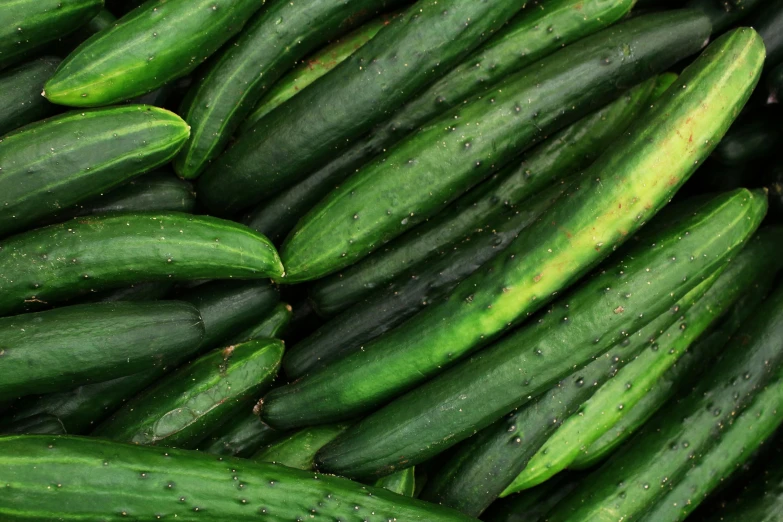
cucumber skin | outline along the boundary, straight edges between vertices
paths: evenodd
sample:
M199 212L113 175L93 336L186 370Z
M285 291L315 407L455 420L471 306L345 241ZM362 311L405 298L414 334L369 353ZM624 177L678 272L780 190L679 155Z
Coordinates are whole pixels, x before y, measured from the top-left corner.
M155 303L112 303L71 306L44 312L0 318L0 336L3 340L3 357L0 364L4 378L0 384L0 400L28 394L67 390L89 382L98 382L165 365L187 354L192 354L203 336L204 328L197 311L190 304L178 302L159 302Z
M280 302L262 319L257 323L238 334L234 337L230 339L229 344L235 344L258 338L275 338L282 339L286 330L290 324L293 314L292 306L287 303Z
M170 111L148 106L136 105L80 112L71 112L24 127L0 139L0 157L3 173L0 184L0 236L24 230L48 215L98 195L146 171L168 162L176 153L187 138L189 131L184 121Z
M512 73L548 55L559 48L590 34L614 22L626 13L631 2L607 2L603 0L556 0L548 2L542 10L536 2L524 5L518 15L514 18L492 38L431 86L394 113L391 119L377 126L368 137L361 139L342 154L281 193L257 206L244 222L269 237L279 245L299 219L331 190L371 158L389 148L407 133Z
M12 486L0 489L0 515L5 521L48 522L57 518L107 521L137 520L174 519L184 522L251 521L266 513L279 520L307 519L315 508L321 517L350 520L359 515L370 522L379 522L391 519L410 521L443 522L476 521L451 510L343 479L267 464L185 450L155 448L124 444L92 438L39 436L13 436L0 438L0 465L4 471L4 482ZM47 486L54 488L57 483L62 485L62 495L53 496ZM129 487L117 487L121 482Z
M270 387L278 371L283 352L283 343L277 340L263 339L215 350L193 361L127 402L122 408L96 428L92 435L122 442L184 448L193 448L211 432L236 415L245 407L252 403L253 398Z
M376 481L374 485L380 487L387 489L395 493L409 497L415 497L416 486L415 477L415 469L411 467L381 478Z
M271 392L265 402L263 416L273 427L301 423L330 422L374 408L441 371L443 366L486 344L544 304L547 298L579 278L660 209L714 147L749 96L757 82L763 58L763 45L756 34L747 29L713 44L664 95L633 128L584 173L576 190L562 196L549 212L551 219L528 228L506 251L507 255L496 259L458 285L447 301L427 308L405 324L364 346L364 350L304 379ZM695 142L666 141L664 148L654 141L683 131L685 124L692 130ZM702 114L702 101L716 108L715 117L691 117ZM700 89L691 95L683 85L693 90L695 84ZM656 182L664 176L669 180L664 186ZM564 267L558 271L545 269L554 266ZM705 86L725 85L717 90ZM509 261L517 255L524 261ZM724 46L731 59L725 58ZM713 63L722 65L718 72Z
M57 72L45 85L44 96L54 103L78 107L92 107L116 103L151 91L170 81L189 73L239 31L247 20L263 3L256 0L149 0L117 21L113 26L90 37L63 61Z
M263 446L280 438L284 434L274 430L262 422L258 416L251 411L244 411L234 419L228 421L199 445L199 451L224 456L248 457L255 453Z
M425 0L417 4L417 9L408 12L387 26L373 39L317 82L260 121L251 129L238 137L237 141L207 169L199 184L198 191L206 207L215 214L236 213L292 185L361 136L417 92L458 63L493 32L501 28L521 7L520 2L464 2L460 0Z
M607 148L615 141L638 115L651 93L656 80L652 79L641 84L607 106L563 129L504 169L493 178L479 185L432 218L399 237L389 244L341 272L316 282L310 290L310 297L320 314L329 316L364 297L405 270L410 269L453 242L467 236L475 229L487 226L492 219L506 207L513 207L537 193L557 179L586 168Z
M173 281L210 278L214 279L241 278L256 279L282 275L283 269L276 252L267 239L253 231L235 223L214 218L177 213L142 213L80 218L15 236L0 243L0 315L24 310L27 305L73 297L88 291L106 289L142 281Z
M236 40L224 48L200 76L188 93L179 112L192 128L191 138L174 162L175 171L184 178L195 178L222 152L231 137L265 92L299 60L322 44L369 16L400 3L400 0L350 0L336 2L332 0L309 0L305 2L273 2L252 19Z
M691 0L686 3L686 7L701 10L709 17L713 28L713 34L717 34L724 31L732 25L746 16L757 6L763 4L764 0L743 0L736 3L718 0Z
M505 79L481 95L431 121L369 164L328 195L301 220L280 248L289 283L317 279L352 264L441 210L445 205L507 163L529 146L545 138L548 133L568 125L619 96L621 92L661 71L679 59L699 50L710 30L705 16L695 11L659 13L627 21L586 38L577 46L569 46ZM575 74L580 76L580 82L572 81Z
M45 44L69 33L86 23L102 9L104 0L21 0L6 4L0 14L0 69L21 61L28 55Z
M3 72L0 76L0 127L0 136L18 128L51 115L59 108L51 104L40 95L44 83L54 72L61 60L54 57L44 57Z
M694 389L688 391L648 422L644 429L587 478L583 484L548 515L551 522L585 520L616 520L620 517L640 517L664 497L669 489L678 486L691 468L702 460L727 435L731 425L760 392L762 388L778 380L783 362L783 351L778 340L783 333L783 287L778 287L759 312L745 324L739 333L723 351L723 357L710 367ZM746 440L750 444L753 438L750 434Z
M344 431L350 425L346 424L335 424L309 427L302 429L274 442L265 448L261 449L250 458L257 462L269 462L303 470L314 470L314 459L317 451Z

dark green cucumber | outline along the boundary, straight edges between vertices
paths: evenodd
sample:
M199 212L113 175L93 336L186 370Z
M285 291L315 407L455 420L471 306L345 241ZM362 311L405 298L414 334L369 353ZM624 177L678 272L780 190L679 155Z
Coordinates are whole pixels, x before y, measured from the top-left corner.
M104 303L66 307L44 312L0 318L0 372L3 376L0 386L0 400L31 394L67 390L86 383L103 381L162 366L195 351L204 333L204 327L197 310L189 304L180 302L158 302L154 303Z
M465 59L456 67L400 109L387 121L379 125L366 137L357 142L341 155L273 198L260 204L247 219L248 225L269 237L278 245L301 217L331 190L371 158L387 149L416 128L500 80L562 47L615 22L629 10L631 2L610 2L603 0L553 0L543 7L536 3L524 4L519 14L486 43Z
M712 150L748 98L760 74L764 51L760 38L751 30L740 30L718 40L690 66L654 107L644 113L635 126L583 173L575 189L561 196L548 213L548 218L525 230L504 253L458 285L446 301L430 306L399 327L364 346L363 350L291 385L275 389L265 400L263 417L274 427L335 421L373 409L443 370L445 366L486 344L523 320L605 257L660 209ZM677 139L687 131L688 140ZM704 103L712 109L705 112Z
M284 334L290 323L293 315L292 308L288 303L280 302L271 309L266 316L254 325L248 328L229 340L229 344L234 344L253 339L264 338L277 338L282 339Z
M211 432L252 404L253 398L270 387L277 374L283 352L283 343L277 340L263 339L215 350L197 359L132 399L93 432L94 436L130 443L186 448L194 448Z
M169 161L181 147L189 134L189 129L183 120L169 111L149 106L134 105L81 112L71 112L24 127L0 139L0 167L3 173L0 180L0 236L24 230L46 216L96 196L134 177Z
M11 436L0 438L0 467L3 471L3 486L0 490L0 517L5 521L50 522L54 520L100 520L104 522L135 520L176 520L182 522L238 522L262 520L306 520L314 516L330 520L365 520L369 522L403 521L440 522L476 521L452 510L395 494L385 489L366 486L344 479L263 463L184 450L155 448L124 444L92 438L39 436Z
M105 8L102 9L88 22L66 37L62 38L58 41L50 43L52 53L54 53L65 58L77 48L82 43L94 35L102 31L111 27L117 23L117 17Z
M543 522L545 514L570 493L578 485L583 475L574 474L570 475L559 476L533 489L497 501L490 506L486 513L482 515L482 520L486 522Z
M741 167L749 163L776 154L780 143L783 139L783 131L779 127L779 122L755 113L750 120L740 122L732 127L716 148L711 157L723 165L734 167Z
M0 315L22 310L29 306L69 298L91 290L108 289L142 281L173 281L210 278L215 279L280 277L284 272L275 249L264 236L235 223L209 217L175 213L141 213L79 218L15 236L0 243Z
M737 1L729 0L690 0L685 4L689 8L698 9L704 12L710 19L713 29L713 34L719 34L752 12L754 8L764 3L764 0L741 0Z
M779 342L783 331L783 287L778 287L758 313L752 317L723 351L723 357L709 367L694 389L689 389L650 420L642 431L630 440L548 515L550 522L564 521L638 519L686 481L691 471L702 474L699 464L710 458L710 453L735 437L734 427L742 426L739 417L752 410L755 399L763 397L765 389L775 389L780 395L783 366L783 345ZM752 429L742 434L740 445L755 446L758 442ZM777 416L783 411L779 406Z
M310 87L268 115L247 131L207 170L198 187L199 196L211 211L220 214L236 213L292 185L347 147L418 92L444 74L507 22L523 5L518 2L465 2L460 0L420 0L415 6L383 29L373 39Z
M54 76L46 83L44 94L52 103L80 107L93 107L120 102L151 91L190 72L242 29L243 24L264 4L256 0L150 0L124 16L109 28L94 35L82 44L63 62Z
M3 3L0 13L0 69L23 60L28 55L51 41L68 34L86 23L100 11L103 6L103 0L11 0Z
M88 294L71 302L75 304L98 302L139 301L152 301L162 299L171 291L174 285L166 282L151 282L149 283L137 283L126 287Z
M350 425L344 424L316 426L302 429L287 436L258 451L251 459L258 462L269 462L303 470L314 470L314 457L320 449L344 431Z
M699 12L682 10L654 14L629 20L588 37L575 46L569 46L505 79L475 98L434 119L370 163L331 193L302 218L283 244L281 253L286 269L286 283L316 279L352 264L441 210L449 202L509 162L525 149L615 98L625 89L646 79L701 48L709 31L707 18ZM579 75L581 81L573 82L574 75Z
M26 418L21 421L9 426L5 426L0 429L1 434L26 434L31 435L36 434L61 435L66 434L65 428L58 418L54 416L45 414L40 414Z
M414 498L416 489L415 476L415 469L412 467L394 473L385 477L380 478L375 482L374 486L384 488L398 494Z
M45 57L24 64L0 74L0 129L0 136L20 127L54 114L58 108L49 102L40 95L44 83L54 72L61 60L53 57Z
M508 207L514 207L559 178L575 173L588 166L623 133L647 103L656 80L650 79L607 106L560 131L497 174L460 198L433 218L409 231L356 264L316 283L310 291L311 298L320 313L329 316L356 302L393 279L404 271L413 268L450 244L469 235L478 228L487 227L494 218Z
M770 0L762 5L764 6L748 21L748 25L752 26L760 35L763 39L767 53L767 58L765 64L765 69L770 69L780 63L783 59L783 1L779 0Z
M213 433L199 445L199 450L208 453L219 455L242 457L249 457L258 451L263 446L275 441L284 434L272 429L260 420L258 416L250 410L242 413L235 418L228 421L220 428Z

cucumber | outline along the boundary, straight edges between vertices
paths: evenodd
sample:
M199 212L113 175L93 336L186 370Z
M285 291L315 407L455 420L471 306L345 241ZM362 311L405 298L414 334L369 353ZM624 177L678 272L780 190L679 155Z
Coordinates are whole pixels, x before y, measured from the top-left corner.
M537 487L498 501L492 504L482 518L486 522L543 522L545 514L573 490L582 478L579 474L565 475L559 476Z
M218 214L236 213L292 185L368 131L404 102L456 65L485 39L498 30L523 6L521 2L465 2L461 0L420 0L402 16L380 31L378 35L312 86L290 100L238 137L237 141L208 168L198 186L199 195L209 210Z
M113 26L117 23L117 17L105 8L99 11L92 19L65 38L63 38L56 42L51 43L52 52L65 58L76 49L79 45L92 36L100 32Z
M0 243L0 315L23 310L28 306L69 298L91 290L108 289L142 281L172 281L208 278L218 279L237 278L263 278L283 275L283 269L276 252L266 238L249 229L235 223L205 216L196 216L179 213L142 213L79 218L15 236Z
M411 467L381 478L376 481L374 485L380 487L387 489L395 493L409 497L414 497L416 489L415 476L415 469Z
M250 458L255 461L275 463L289 467L304 470L313 470L315 454L326 444L343 432L350 425L346 424L337 424L305 428L289 435L260 450Z
M29 62L4 72L0 74L0 129L0 136L20 127L54 114L58 107L50 103L40 95L44 83L54 72L60 62L59 58L51 57L45 57Z
M228 421L199 445L200 451L217 455L244 457L248 457L257 452L261 447L274 441L281 437L283 433L273 430L260 420L258 416L251 412L243 412L234 419Z
M737 1L727 0L690 0L686 3L686 7L701 10L709 17L713 28L713 34L719 34L745 17L758 6L763 4L765 0L741 0Z
M783 1L779 0L771 0L768 2L764 3L762 8L753 16L748 25L752 26L760 35L763 38L767 54L767 58L765 64L765 69L770 69L780 63L783 58Z
M165 365L186 354L192 354L203 336L204 328L196 309L187 303L177 302L158 302L154 303L106 303L71 306L44 312L0 318L0 338L2 342L0 361L0 372L4 377L0 383L0 401L28 394L65 390L90 382L98 382Z
M763 45L753 30L739 30L718 40L688 68L657 104L640 118L636 125L582 174L576 188L560 197L548 213L549 218L527 229L504 253L458 285L447 301L429 307L399 327L364 346L363 350L293 384L273 390L265 400L263 416L272 427L337 421L374 408L427 379L470 352L486 344L522 320L596 264L662 207L718 142L756 85L763 60ZM687 128L693 132L694 142L672 139ZM712 110L704 112L705 102ZM657 182L665 176L668 183Z
M53 103L78 107L93 107L120 102L151 91L190 72L228 41L264 3L256 0L149 0L117 21L113 26L92 36L71 53L45 85L44 96Z
M359 140L344 153L271 199L261 202L246 219L246 223L279 244L302 216L330 191L369 159L389 148L406 134L496 82L564 46L615 22L629 10L631 2L608 2L604 0L552 0L542 7L536 3L524 4L519 14L514 18L492 38L445 75L394 113L392 118L380 124L366 137Z
M16 0L4 3L0 15L0 69L21 61L27 56L51 41L66 35L86 23L100 11L103 6L103 0Z
M344 479L268 464L227 457L220 458L194 451L137 446L91 438L60 436L10 436L0 438L0 466L3 470L4 487L0 489L0 518L7 521L50 522L57 519L106 521L173 519L181 522L230 521L239 522L262 519L291 520L312 518L315 510L319 517L330 520L405 521L444 522L475 521L452 510L395 494L384 489L366 486Z
M431 121L354 175L320 202L298 223L281 248L288 283L317 279L352 264L441 210L448 203L551 132L567 125L617 97L621 91L661 71L681 58L699 50L710 29L705 16L695 11L670 11L629 20L582 40L579 45L564 48L544 60L508 77L479 96ZM580 82L572 81L578 73Z
M741 167L751 162L773 155L777 150L778 145L783 139L783 134L777 122L758 114L749 115L749 120L741 122L731 128L712 154L711 158L723 165L734 167Z
M563 521L637 519L664 500L669 491L675 491L687 481L692 469L701 474L700 463L711 460L710 453L726 444L751 447L759 444L755 429L742 429L744 413L752 412L756 398L762 399L765 389L781 393L780 379L783 368L783 345L778 341L783 333L783 287L778 287L761 310L744 325L740 332L723 351L723 357L710 367L694 389L689 390L650 420L642 431L629 441L602 466L588 476L580 486L548 515L549 522ZM761 429L766 419L747 419ZM738 426L740 435L733 431ZM757 435L763 437L762 428Z
M450 244L467 236L476 229L488 226L495 216L508 207L514 207L556 180L585 168L619 137L647 103L656 80L650 79L607 106L564 129L505 168L493 178L470 191L434 217L409 231L353 266L315 283L310 292L311 299L321 314L328 316L340 311L368 295L406 270L413 268Z
M195 448L208 434L239 413L252 402L253 398L269 387L277 374L283 351L283 343L277 340L263 339L215 350L197 359L132 399L113 415L96 428L92 435L114 440L139 444L186 448Z
M235 338L230 339L229 344L234 344L253 339L264 338L277 338L282 339L284 334L290 323L293 314L291 305L281 302L274 306L266 316L257 323L238 334Z
M153 282L149 283L139 283L118 289L92 293L72 303L77 304L95 302L140 301L153 301L163 299L173 289L173 284L164 282Z
M65 428L56 416L44 414L40 414L26 418L19 422L7 427L2 428L2 434L38 434L61 435L66 434Z
M135 105L82 112L71 112L24 127L0 139L0 167L3 173L0 182L0 236L24 230L46 216L95 196L120 184L129 179L169 161L184 143L189 133L188 127L177 115L165 110L147 106Z

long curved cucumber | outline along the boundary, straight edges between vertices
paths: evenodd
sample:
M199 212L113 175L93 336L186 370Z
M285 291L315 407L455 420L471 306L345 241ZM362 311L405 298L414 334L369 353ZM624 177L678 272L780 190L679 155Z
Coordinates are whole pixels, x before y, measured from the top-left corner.
M222 152L232 135L260 99L291 66L324 43L346 31L354 24L400 3L400 0L308 0L301 2L274 1L254 18L231 45L226 46L198 79L187 95L180 112L193 129L192 136L175 161L174 168L181 177L195 178ZM255 131L249 131L255 140Z
M629 20L588 37L575 46L569 46L507 78L478 96L431 121L370 163L329 194L302 219L287 238L281 249L287 274L286 283L317 279L352 264L436 213L462 193L511 161L517 155L552 132L575 121L615 98L626 88L646 79L701 48L709 31L707 18L699 12L682 10L654 14ZM573 82L574 75L579 75L580 82Z
M127 285L138 281L246 278L257 279L282 276L283 268L274 248L264 236L235 223L209 217L175 213L140 213L79 218L15 236L0 243L0 315L22 310L28 306L73 297L90 290L98 290Z
M198 192L208 209L219 214L236 213L294 184L365 133L403 103L458 63L494 32L500 29L523 5L518 2L465 2L461 0L419 0L416 5L383 29L369 42L313 85L268 115L239 137L229 149L211 165L199 183Z
M204 333L204 327L196 309L187 303L177 302L158 302L154 303L104 303L66 307L44 312L0 318L0 332L1 346L0 368L3 378L0 382L0 400L36 393L52 392L70 389L89 382L98 382L165 365L195 351Z
M657 80L651 79L641 84L607 106L567 127L527 153L487 181L470 191L434 217L411 230L357 263L314 284L310 291L310 297L320 313L327 316L344 309L396 277L402 272L414 267L448 245L467 236L475 229L485 227L506 207L514 207L556 180L587 167L622 134L647 103Z
M779 388L783 361L783 345L778 341L783 333L783 287L778 287L755 316L751 318L723 352L723 356L708 369L695 388L689 390L650 420L642 431L630 440L603 465L587 477L583 483L547 516L551 522L591 520L596 521L639 518L664 499L669 491L683 483L692 468L709 457L711 451L731 438L732 425L752 404L766 387ZM741 437L744 444L753 445L758 443L752 430Z
M274 463L302 470L314 470L314 459L317 451L344 431L350 425L346 424L336 424L310 427L297 431L263 448L251 457L253 461Z
M3 174L0 178L0 236L24 230L46 216L98 195L134 177L171 160L187 138L190 130L180 117L166 110L148 106L132 105L81 112L71 112L24 127L3 137L0 143L0 164Z
M264 3L257 0L149 0L117 21L113 26L92 36L68 56L45 86L44 95L53 103L78 107L93 107L120 102L151 91L170 81L187 74L211 55L240 30L245 23Z
M291 321L293 313L292 307L288 303L280 302L268 312L266 316L254 325L248 328L229 340L229 344L234 344L260 338L275 338L282 339Z
M260 420L259 416L250 411L244 411L234 419L229 420L221 427L204 440L199 446L200 451L217 455L244 457L249 457L255 453L262 447L280 438L284 434L272 429Z
M86 23L100 11L103 6L103 0L16 0L4 3L0 15L0 69L23 60L28 55L49 42L66 35Z
M362 351L290 385L275 389L266 398L263 416L273 426L334 421L370 410L442 371L443 367L488 343L525 318L603 259L665 204L721 138L757 83L765 53L760 39L752 30L741 30L717 40L683 74L654 107L644 113L630 130L583 173L575 189L561 196L549 211L549 218L525 230L504 253L458 285L446 301L430 306L396 329L365 345ZM687 131L688 140L677 139ZM704 112L704 103L713 110Z
M193 448L211 432L252 403L254 397L269 387L277 374L283 352L283 343L277 340L263 339L215 350L197 359L132 399L93 432L94 436L130 443L186 448Z
M543 7L535 3L524 4L519 14L514 18L492 38L445 75L394 113L391 119L379 125L366 137L359 140L341 155L274 197L259 204L247 218L246 223L279 244L302 216L330 191L371 158L389 148L413 129L478 93L510 74L544 57L558 49L613 23L627 13L632 3L601 0L552 0Z
M689 0L686 4L687 8L699 9L709 16L713 29L713 34L717 34L722 32L752 12L754 8L764 3L764 0L742 0L738 1L716 0Z
M0 491L0 517L9 521L49 522L58 518L117 522L134 518L138 520L175 519L182 522L253 521L263 518L283 520L308 519L316 509L319 517L335 520L365 519L374 522L390 520L432 522L476 521L452 510L395 494L384 489L366 486L344 479L273 465L185 450L153 448L83 437L11 436L0 438L0 466L4 471L4 486Z
M0 136L18 128L51 115L57 110L57 106L50 103L40 95L44 82L53 74L60 62L60 58L50 57L45 57L28 62L12 69L0 73Z

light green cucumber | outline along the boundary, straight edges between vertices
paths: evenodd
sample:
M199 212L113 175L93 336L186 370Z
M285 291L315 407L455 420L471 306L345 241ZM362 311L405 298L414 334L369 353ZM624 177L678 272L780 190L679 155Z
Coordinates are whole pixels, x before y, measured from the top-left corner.
M314 470L314 462L315 454L326 444L343 432L350 425L344 424L316 426L302 429L287 436L258 451L251 459L258 462L269 462L303 470Z
M416 489L415 478L415 467L410 467L381 478L376 481L374 485L377 487L382 487L398 494L410 497L414 497Z

